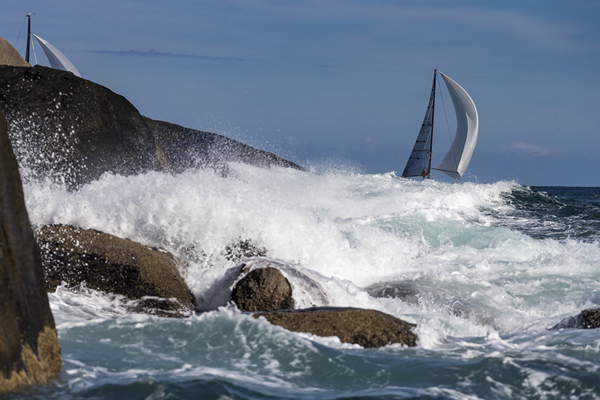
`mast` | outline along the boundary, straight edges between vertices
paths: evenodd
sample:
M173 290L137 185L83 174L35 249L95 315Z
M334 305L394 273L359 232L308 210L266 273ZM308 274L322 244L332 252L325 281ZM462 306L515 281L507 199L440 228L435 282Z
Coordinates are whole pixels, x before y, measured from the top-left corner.
M431 171L432 153L433 131L434 123L434 119L435 111L434 113L435 105L435 91L436 85L437 69L434 69L434 75L432 93L433 105L432 103L431 124L431 135L429 153L429 160L426 178L430 180Z
M29 63L30 55L31 32L30 25L31 27L31 13L29 13L25 16L28 18L28 26L27 37L26 50L25 61Z

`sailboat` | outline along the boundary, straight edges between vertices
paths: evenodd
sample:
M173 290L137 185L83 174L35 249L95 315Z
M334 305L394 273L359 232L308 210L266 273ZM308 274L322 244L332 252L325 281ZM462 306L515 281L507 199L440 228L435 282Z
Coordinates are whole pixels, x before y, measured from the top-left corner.
M470 96L460 85L443 73L435 69L434 74L433 85L428 106L422 126L412 151L402 175L403 178L417 177L430 178L431 168L435 99L436 85L436 79L438 72L443 79L449 91L456 114L457 128L455 137L449 149L439 165L435 169L455 179L460 180L464 174L470 162L478 137L479 120L476 107Z
M59 50L51 44L37 35L33 34L36 39L45 53L52 68L73 72L76 76L81 77L80 73L68 58ZM30 57L31 31L31 14L27 14L28 22L27 44L26 49L25 61L29 62Z

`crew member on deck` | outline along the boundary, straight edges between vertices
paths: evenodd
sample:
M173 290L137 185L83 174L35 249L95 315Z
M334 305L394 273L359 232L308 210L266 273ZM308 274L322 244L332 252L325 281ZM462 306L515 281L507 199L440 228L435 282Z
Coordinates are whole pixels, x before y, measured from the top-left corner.
M422 176L423 180L425 180L427 175L427 173L426 169L423 169L421 176Z

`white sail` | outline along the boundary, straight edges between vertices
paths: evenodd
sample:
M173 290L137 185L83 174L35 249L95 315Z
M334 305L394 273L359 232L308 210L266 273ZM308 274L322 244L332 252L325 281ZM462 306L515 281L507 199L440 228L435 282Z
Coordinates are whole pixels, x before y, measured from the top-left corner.
M450 94L455 110L457 122L457 131L453 142L450 148L436 169L446 174L455 179L461 179L469 164L478 138L478 129L479 125L477 109L473 101L467 92L453 80L444 74L440 72L445 82Z
M34 34L33 36L35 37L44 51L50 63L53 68L71 72L77 76L81 77L80 73L76 68L64 54L59 50L48 42L38 36Z

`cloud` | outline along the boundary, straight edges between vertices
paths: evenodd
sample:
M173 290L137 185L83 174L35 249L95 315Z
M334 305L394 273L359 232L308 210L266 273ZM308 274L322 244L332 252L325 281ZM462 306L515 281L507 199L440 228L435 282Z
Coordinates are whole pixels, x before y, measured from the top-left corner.
M548 146L535 144L531 143L521 142L516 142L514 141L510 143L510 149L517 152L521 152L526 153L531 155L542 156L546 156L550 155L550 150L549 152Z
M89 52L96 54L105 54L123 56L152 57L181 58L198 59L220 61L246 61L245 59L237 57L219 57L199 55L178 53L168 52L162 52L153 50L145 51L130 50L126 51L104 50L90 50Z
M379 143L374 139L370 136L366 136L361 139L361 144L363 148L369 151L372 151L379 147Z

